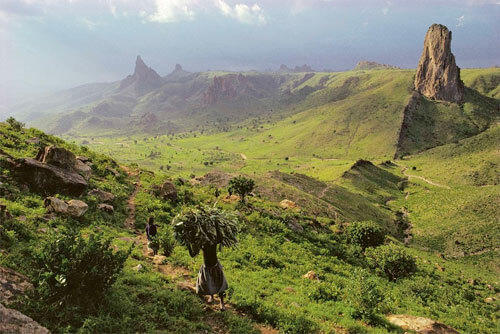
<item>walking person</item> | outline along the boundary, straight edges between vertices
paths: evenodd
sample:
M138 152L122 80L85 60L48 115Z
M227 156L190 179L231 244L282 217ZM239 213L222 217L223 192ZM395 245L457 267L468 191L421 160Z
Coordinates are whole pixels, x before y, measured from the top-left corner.
M196 290L198 295L208 295L209 297L208 303L212 303L214 300L214 295L218 294L220 301L220 308L222 312L226 310L224 301L225 291L229 288L223 271L223 268L218 259L217 254L217 247L216 243L211 245L207 245L202 248L204 263L200 269L196 283Z
M157 227L154 222L154 218L150 217L146 226L146 234L148 242L148 247L152 249L154 255L157 255L158 251L157 243L152 240L156 237L157 231Z

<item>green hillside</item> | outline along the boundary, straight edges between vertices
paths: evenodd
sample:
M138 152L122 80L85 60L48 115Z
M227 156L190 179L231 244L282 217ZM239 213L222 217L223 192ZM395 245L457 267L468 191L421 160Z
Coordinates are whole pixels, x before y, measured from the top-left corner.
M122 167L110 158L31 129L19 129L0 123L1 142L2 202L11 216L0 230L2 245L0 264L20 271L32 279L36 289L11 305L21 310L54 332L118 332L127 333L155 331L169 333L328 333L336 332L404 333L383 319L386 314L412 314L429 317L468 333L495 333L497 326L497 302L484 302L498 291L497 271L478 264L495 259L486 253L457 259L449 257L445 232L460 227L451 243L461 234L465 240L475 240L470 236L488 234L493 248L497 239L492 228L496 223L465 224L471 217L477 221L483 219L477 210L495 217L487 206L494 207L497 186L459 188L459 183L449 183L452 190L429 185L402 174L400 167L388 162L379 165L364 161L339 162L317 158L302 161L279 159L281 172L245 173L257 181L257 189L244 206L227 194L227 182L233 175L216 171L190 180L177 177L185 173L172 169L154 173L132 167ZM189 257L187 250L177 244L167 257L152 257L144 251L144 238L140 232L149 216L157 217L160 231L169 231L171 219L185 206L216 202L218 206L239 212L241 228L239 247L222 251L220 255L231 288L228 298L232 309L225 313L215 313L188 290L203 259ZM86 192L78 199L89 204L89 209L82 217L72 218L63 214L50 214L44 206L44 196L26 189L11 163L14 158L34 157L39 148L55 144L87 158L93 163L88 189L97 188L114 193L113 215L98 209L99 199ZM122 269L117 273L116 282L96 301L72 299L65 294L47 294L44 276L39 276L40 270L54 275L65 270L56 266L50 271L39 266L54 257L43 257L64 240L80 240L71 233L81 233L86 241L109 237L112 254L127 256ZM494 143L498 138L497 127L478 136L458 142L456 151L443 146L397 163L418 166L416 172L446 184L448 175L440 177L432 162L447 156L457 168L453 177L457 180L467 172L461 162L468 153L494 160ZM416 272L392 281L370 259L386 247L394 247L416 261ZM363 220L372 220L384 227L386 245L365 251L349 237L352 226ZM205 158L207 151L164 145L172 149L172 164L192 159L185 171L215 168L195 160ZM220 164L240 164L240 171L253 165L252 159L231 155L213 148L212 162L220 157ZM397 215L401 206L407 207L413 240L404 248L401 220ZM178 195L178 201L167 200L158 193L159 185L173 179ZM302 172L315 175L315 167L333 171L321 173L323 181L288 170L301 163L307 166ZM452 213L466 200L466 211L475 213L456 221L463 212ZM433 210L442 210L447 220L432 221ZM284 208L280 203L284 199L296 201L295 207ZM150 138L140 145L154 145L163 138ZM70 263L77 254L69 251L63 255ZM449 203L434 209L429 201L445 202ZM219 199L214 198L214 186L223 192ZM51 291L62 293L62 285L54 284ZM176 144L192 142L179 138ZM437 257L436 251L446 252L445 256ZM67 276L67 282L74 284L74 278ZM74 198L59 194L61 200ZM83 273L86 267L82 265L78 272Z

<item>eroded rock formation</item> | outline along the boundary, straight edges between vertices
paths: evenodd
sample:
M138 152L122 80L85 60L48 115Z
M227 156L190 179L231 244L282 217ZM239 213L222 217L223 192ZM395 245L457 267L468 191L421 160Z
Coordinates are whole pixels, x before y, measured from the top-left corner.
M454 56L451 51L451 45L452 33L445 26L438 24L433 24L428 30L425 38L423 52L420 59L414 84L415 90L428 98L453 102L462 102L464 95L464 85L460 78L460 68L456 65Z
M144 63L141 57L137 56L134 73L133 75L130 75L121 81L120 86L120 90L125 89L133 85L134 90L137 95L141 95L160 86L162 82L162 79L158 73Z

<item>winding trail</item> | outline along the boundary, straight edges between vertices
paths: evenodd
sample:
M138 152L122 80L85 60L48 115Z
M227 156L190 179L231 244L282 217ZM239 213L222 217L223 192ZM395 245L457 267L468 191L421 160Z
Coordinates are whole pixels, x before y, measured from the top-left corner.
M412 177L413 178L419 179L429 184L434 186L443 188L447 189L451 189L449 186L440 184L438 183L421 176L408 174L406 172L408 168L407 166L402 166L402 172L404 176L408 177L408 178L410 181Z
M121 166L124 171L130 176L136 178L135 184L135 189L127 201L127 206L129 214L125 222L126 228L133 231L136 236L134 242L139 245L142 245L142 252L147 261L153 264L155 270L163 275L176 284L176 287L181 290L187 291L192 293L196 293L193 274L186 268L172 265L166 261L168 257L161 255L153 255L153 251L148 246L148 242L145 234L141 231L137 230L135 226L136 216L136 208L135 199L141 187L139 172L130 170L127 166ZM206 312L202 320L209 325L215 334L225 334L229 333L222 318L213 314L220 312L217 303L210 304L204 299ZM253 322L255 327L263 334L278 334L277 330L269 326ZM226 302L226 306L227 312L231 312L242 317L249 317L244 313L235 309L231 304Z

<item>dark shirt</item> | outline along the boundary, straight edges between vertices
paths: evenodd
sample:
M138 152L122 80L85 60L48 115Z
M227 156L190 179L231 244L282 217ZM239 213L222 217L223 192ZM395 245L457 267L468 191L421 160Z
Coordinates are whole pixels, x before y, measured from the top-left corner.
M211 267L217 264L218 260L217 255L217 245L212 245L203 247L203 252L204 262L206 267Z
M149 225L149 223L146 227L146 232L148 240L156 235L157 231L156 225L155 224Z

